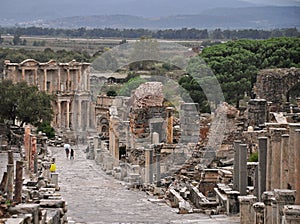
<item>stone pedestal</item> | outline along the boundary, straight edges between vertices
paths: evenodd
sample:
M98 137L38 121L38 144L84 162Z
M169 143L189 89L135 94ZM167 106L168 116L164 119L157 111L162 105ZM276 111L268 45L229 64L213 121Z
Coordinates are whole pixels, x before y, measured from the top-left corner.
M254 223L255 215L254 208L253 210L253 205L257 200L257 198L255 196L251 195L247 196L240 196L238 197L240 205L240 223L243 224L247 224Z
M261 124L265 124L263 123L267 122L267 101L264 99L252 99L248 101L248 112L249 126L258 126Z
M230 191L228 192L227 193L227 202L226 207L227 215L230 215L239 213L239 207L240 209L238 197L239 196L239 192L237 191Z
M283 213L283 207L286 205L293 205L295 202L296 191L294 190L276 189L274 190L275 198L277 203L276 212L277 213L276 216L277 224L281 224Z
M258 196L260 202L261 200L261 196L264 191L266 191L266 176L267 158L267 157L268 137L261 137L259 138L258 139L258 159L259 163L258 170Z
M242 196L246 195L247 185L247 149L247 145L245 144L240 144L239 147L239 191L241 196Z
M258 202L253 204L253 208L255 213L255 217L254 224L264 224L264 220L265 208L265 204L261 202Z
M54 184L56 189L59 188L58 181L58 173L51 173L51 184Z

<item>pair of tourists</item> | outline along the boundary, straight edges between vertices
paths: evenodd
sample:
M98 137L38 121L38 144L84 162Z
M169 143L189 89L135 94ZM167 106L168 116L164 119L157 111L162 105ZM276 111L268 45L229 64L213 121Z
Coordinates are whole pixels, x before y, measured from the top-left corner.
M75 149L71 148L70 144L64 144L64 148L66 153L67 160L68 159L70 154L70 159L73 160L74 158L74 150Z

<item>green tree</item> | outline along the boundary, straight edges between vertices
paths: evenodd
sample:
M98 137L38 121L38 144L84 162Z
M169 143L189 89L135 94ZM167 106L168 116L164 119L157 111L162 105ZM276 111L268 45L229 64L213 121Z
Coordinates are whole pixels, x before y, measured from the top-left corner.
M131 79L125 84L122 87L118 92L118 95L125 96L130 96L132 91L133 90L134 90L140 86L142 84L146 82L146 80L138 76L136 77L135 77Z
M2 108L0 112L0 118L2 122L7 120L12 122L14 125L17 120L21 123L20 127L26 124L38 125L42 122L51 122L52 118L53 111L51 105L51 99L52 97L44 92L40 92L36 86L28 86L26 82L19 82L15 84L10 80L3 80L0 84L0 100Z

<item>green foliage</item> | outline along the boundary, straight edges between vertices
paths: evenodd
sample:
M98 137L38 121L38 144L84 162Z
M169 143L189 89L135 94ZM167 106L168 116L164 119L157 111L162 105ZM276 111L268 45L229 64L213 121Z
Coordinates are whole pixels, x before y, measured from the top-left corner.
M126 38L133 38L150 37L160 39L186 39L184 40L195 39L197 40L202 39L250 39L266 39L274 37L299 37L299 31L295 28L288 28L268 30L247 29L237 30L225 30L217 29L209 31L206 29L201 30L193 28L189 29L185 28L179 29L151 30L143 29L115 29L113 28L97 29L98 28L92 29L81 28L77 29L55 29L51 28L29 27L23 28L17 27L0 27L0 33L7 34L20 34L28 36L36 35L43 36L64 37L79 38L77 37L86 38L105 38L109 37ZM121 44L125 43L127 39L123 39L120 43Z
M250 162L258 162L258 152L253 152L255 153L250 154L250 156L248 160Z
M260 69L271 68L281 68L300 67L300 38L284 38L276 38L265 40L244 40L232 41L217 45L205 48L199 56L204 60L211 69L213 73L218 80L220 84L226 101L239 107L239 101L244 98L245 94L249 96L251 95L253 86L256 81L257 74ZM194 80L189 78L184 77L180 80L180 84L189 91L192 96L196 99L201 100L202 89L198 87ZM196 60L192 58L187 69L190 74L194 74L197 71L201 71L203 65Z
M29 123L33 125L38 125L42 122L50 122L52 119L52 115L53 113L51 105L51 96L44 92L40 92L36 86L28 86L26 82L19 82L14 84L11 80L3 80L0 84L0 100L2 109L0 111L0 120L3 121L7 120L15 123L16 120L20 122L22 127L24 123Z
M113 97L117 96L117 92L114 90L108 90L106 94L108 96L113 96Z
M130 96L132 91L133 90L134 90L140 86L142 84L146 82L146 80L138 76L136 77L135 77L131 79L126 83L122 86L122 88L118 91L118 95L123 96Z
M55 136L55 131L53 127L51 126L49 122L43 122L38 126L37 131L38 132L42 131L40 132L45 133L48 138L54 138Z

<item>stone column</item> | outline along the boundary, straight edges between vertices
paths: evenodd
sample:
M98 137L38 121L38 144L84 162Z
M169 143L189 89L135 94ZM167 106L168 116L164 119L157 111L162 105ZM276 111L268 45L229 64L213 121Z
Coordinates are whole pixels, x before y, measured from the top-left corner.
M255 213L255 218L254 223L257 224L264 224L264 218L265 208L265 204L261 202L258 202L253 204L253 208Z
M37 69L38 68L34 69L34 85L38 85L37 76L38 78L37 73Z
M44 88L43 88L46 93L47 91L47 69L44 69Z
M90 102L89 101L85 101L86 107L86 129L87 131L90 127Z
M282 223L283 209L284 205L293 205L295 202L296 191L294 190L279 189L275 189L274 191L276 202L277 200L277 206L276 210L277 216L276 214L277 220L277 224L281 224Z
M68 99L66 102L66 129L69 130L70 128L69 123L70 125L70 102Z
M156 178L156 182L157 182L156 186L159 187L161 186L161 174L160 159L161 155L160 153L161 151L159 146L156 150L156 172L157 170Z
M289 126L289 147L288 152L289 150L289 174L288 181L289 189L295 189L295 151L296 147L295 143L296 135L296 129L300 129L300 123L290 123Z
M22 80L25 80L25 70L26 69L22 68Z
M77 116L78 118L77 119L78 123L77 126L80 131L81 129L81 123L82 125L81 121L82 123L81 118L81 103L82 103L81 99L78 99L78 107Z
M69 87L70 83L70 71L71 70L67 69L67 79L66 86L67 84L66 89L67 93L70 89Z
M153 132L152 135L152 144L156 145L159 144L159 134L157 132Z
M287 130L284 128L270 128L270 137L271 135L270 141L270 145L271 157L267 157L271 159L270 175L269 179L271 179L270 189L266 189L269 190L276 189L280 188L280 171L281 171L280 167L281 161L280 162L281 154L281 137Z
M61 128L61 101L58 101L57 104L57 111L58 109L57 116L57 127L60 128Z
M15 185L14 202L18 203L17 204L22 202L22 194L23 178L23 162L21 161L16 161L16 172Z
M240 193L237 191L228 191L230 192L226 192L227 196L226 211L228 216L229 215L235 214L239 213L240 209L238 197Z
M247 149L247 145L245 144L240 144L239 147L239 191L241 196L242 196L246 195L247 185Z
M239 140L235 140L234 143L234 162L233 179L233 189L237 191L239 190L239 146L241 143L241 141Z
M294 143L295 147L296 145L294 153L295 163L295 189L297 193L296 197L295 204L300 205L300 129L297 129L294 141L295 141Z
M7 164L7 184L6 188L7 196L7 201L12 202L13 198L13 189L14 173L14 164Z
M280 162L281 160L280 173L280 189L287 189L288 187L288 174L289 156L288 147L289 140L289 136L288 134L284 134L283 136L282 134L281 147L281 155Z
M272 214L271 218L272 222L272 224L277 224L277 217L278 219L277 215L278 217L277 210L277 202L275 198L276 197L274 197L271 202L272 211L271 215Z
M61 91L62 91L61 88L61 71L59 67L58 70L58 90Z
M153 166L152 168L153 161L153 149L145 149L145 183L147 184L151 184L153 181Z
M300 223L300 205L285 205L283 209L283 216L284 224L296 224Z
M252 195L247 195L249 196L240 196L238 197L240 205L240 223L243 224L250 224L254 223L255 215L254 208L253 210L253 205L257 200L257 198L256 197Z
M14 164L13 151L9 150L8 153L8 164Z
M173 111L173 107L168 107L166 108L167 116L167 143L169 144L173 144L173 117L172 115Z
M267 156L268 138L266 137L259 137L258 140L258 159L259 163L258 170L258 174L259 178L258 182L258 196L260 202L261 200L261 196L264 191L266 191L266 174Z
M26 161L29 161L29 155L30 139L30 131L31 133L30 127L26 126L25 129L24 143L25 153L25 157Z
M272 191L266 191L262 194L261 198L266 207L265 206L264 223L267 224L271 224L272 222L272 206L271 204L273 200L275 200L274 196L274 192Z

